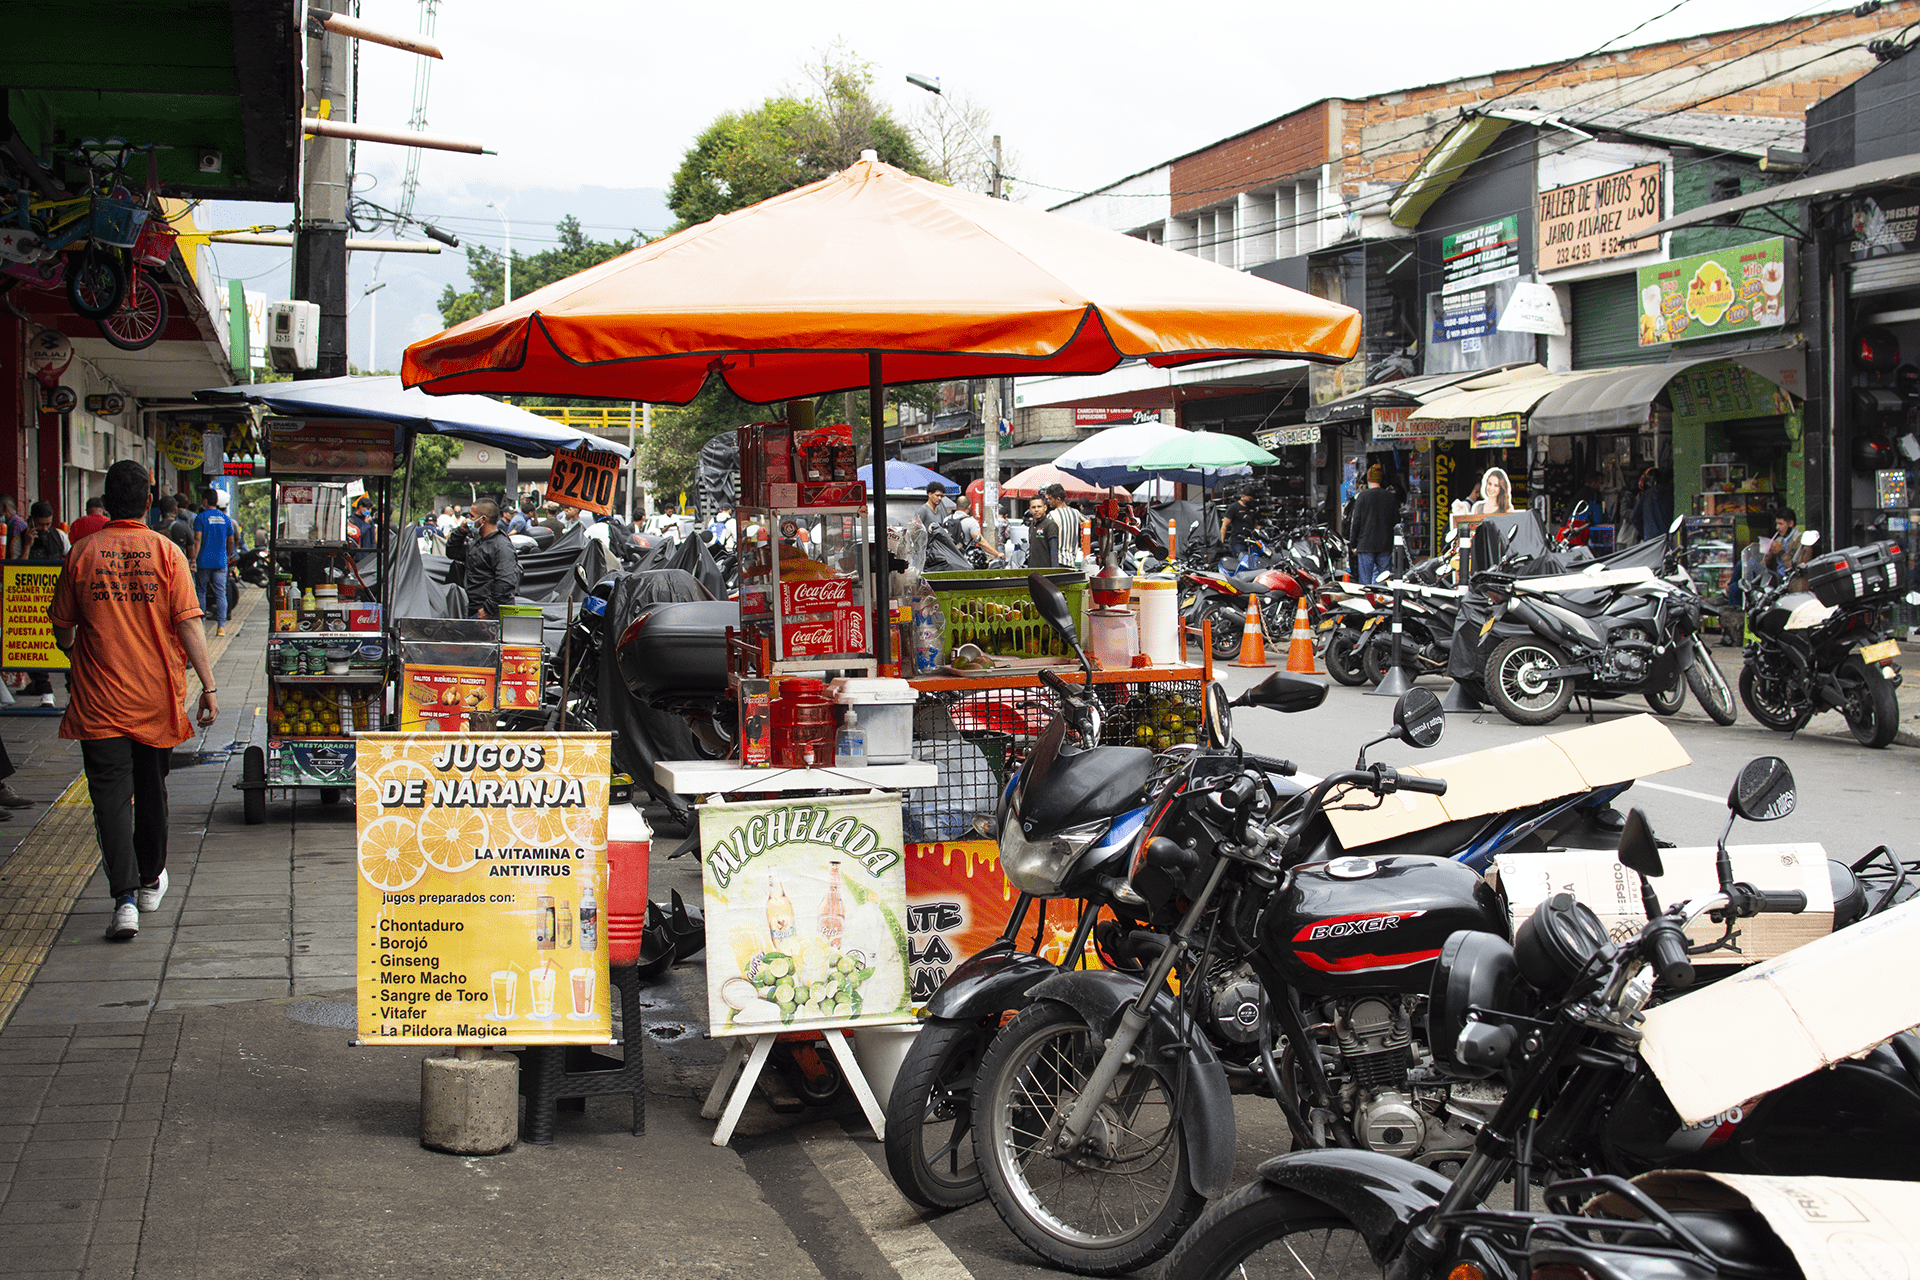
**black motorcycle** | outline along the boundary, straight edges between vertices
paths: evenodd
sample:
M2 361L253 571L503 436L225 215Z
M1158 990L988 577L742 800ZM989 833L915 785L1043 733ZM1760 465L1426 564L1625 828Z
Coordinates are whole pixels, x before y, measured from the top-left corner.
M503 712L498 720L503 731L550 731L559 726L563 706L567 730L593 731L603 726L599 708L599 684L605 644L605 614L617 577L612 575L589 587L584 572L576 564L573 576L584 593L559 645L543 648L540 678L542 700L540 708L520 708Z
M1792 733L1805 726L1817 711L1840 710L1857 741L1873 749L1888 746L1898 731L1899 644L1889 636L1888 606L1904 587L1904 557L1897 543L1887 542L1844 549L1809 562L1803 569L1810 591L1794 591L1788 581L1751 593L1746 618L1756 639L1746 646L1738 684L1741 700L1756 720L1770 729ZM1920 594L1906 592L1908 603L1920 603Z
M1647 880L1664 870L1652 832L1637 809L1622 836L1619 859L1639 876L1648 923L1635 935L1616 943L1593 911L1562 893L1543 901L1509 942L1482 929L1449 936L1433 969L1427 1017L1436 1057L1453 1072L1503 1078L1504 1096L1451 1181L1403 1161L1362 1150L1293 1152L1262 1165L1261 1178L1211 1207L1170 1257L1165 1280L1218 1280L1301 1273L1302 1260L1312 1258L1311 1275L1416 1280L1457 1274L1462 1258L1479 1274L1508 1277L1529 1275L1528 1242L1556 1229L1552 1216L1530 1212L1531 1185L1569 1177L1547 1191L1558 1216L1596 1192L1624 1185L1591 1174L1631 1175L1656 1167L1808 1175L1915 1178L1920 1122L1920 1045L1903 1032L1891 1046L1798 1079L1720 1117L1703 1142L1699 1126L1684 1126L1638 1054L1643 1013L1659 982L1677 990L1694 979L1690 956L1735 942L1738 921L1763 913L1805 910L1804 892L1763 890L1735 881L1721 836L1717 893L1662 909ZM1793 812L1795 783L1783 760L1763 757L1744 768L1728 799L1733 815L1764 822ZM1768 1235L1737 1214L1711 1213L1697 1217L1691 1240L1748 1263L1765 1256ZM1831 863L1836 885L1836 928L1892 901L1891 890L1875 905L1846 867ZM1719 940L1690 947L1686 929L1703 916L1725 926ZM1510 1214L1481 1207L1502 1182L1512 1179L1516 1203ZM1758 1275L1762 1272L1724 1265L1660 1275Z

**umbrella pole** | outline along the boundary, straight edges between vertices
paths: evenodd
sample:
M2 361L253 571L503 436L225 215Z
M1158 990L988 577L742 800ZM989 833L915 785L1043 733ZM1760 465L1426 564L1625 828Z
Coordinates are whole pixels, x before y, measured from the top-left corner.
M869 352L870 430L870 459L874 482L872 495L875 550L873 616L873 648L877 663L883 668L888 664L891 644L889 605L889 571L890 556L887 541L884 420L884 386L881 353Z

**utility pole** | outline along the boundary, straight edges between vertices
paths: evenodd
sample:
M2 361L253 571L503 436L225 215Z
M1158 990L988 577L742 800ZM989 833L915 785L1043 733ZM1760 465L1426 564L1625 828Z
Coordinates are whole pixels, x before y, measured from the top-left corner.
M346 139L315 134L306 138L301 199L295 232L293 297L319 304L318 367L296 373L299 379L345 376L348 371L346 321L349 172L349 143ZM307 18L307 54L306 115L324 120L352 120L354 94L351 38L323 27L317 19ZM326 10L345 11L348 0L321 0Z
M999 427L1002 417L1010 419L1011 409L1008 394L1010 379L993 378L992 412L984 426L982 460L983 464L982 531L987 547L996 553L1000 551L999 509L1000 493L999 460ZM995 134L992 139L990 196L995 199L1004 199L1001 136Z

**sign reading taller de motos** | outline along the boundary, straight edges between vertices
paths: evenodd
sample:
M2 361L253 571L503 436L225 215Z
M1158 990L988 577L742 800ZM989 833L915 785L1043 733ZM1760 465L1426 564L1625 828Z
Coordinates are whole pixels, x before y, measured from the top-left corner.
M424 734L364 734L357 740L355 794L358 829L356 961L359 1041L366 1044L607 1043L611 1035L603 913L607 899L606 839L610 736L605 734Z
M1659 237L1636 238L1640 231L1659 222L1663 212L1662 165L1655 163L1540 192L1537 207L1536 255L1541 269L1551 270L1614 257L1658 250Z

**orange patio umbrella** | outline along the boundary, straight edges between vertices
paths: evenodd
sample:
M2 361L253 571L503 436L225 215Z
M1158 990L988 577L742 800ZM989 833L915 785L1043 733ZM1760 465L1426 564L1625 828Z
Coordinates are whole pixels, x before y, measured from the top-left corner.
M1062 485L1068 498L1105 498L1113 494L1116 490L1096 486L1051 464L1039 464L1017 473L1002 484L1001 491L1004 496L1015 498L1031 498L1042 488L1056 483Z
M869 387L881 405L885 385L950 379L1103 372L1133 357L1164 368L1234 356L1294 356L1335 363L1354 355L1361 330L1358 312L1252 276L1089 224L912 177L868 155L839 174L658 240L412 345L405 353L401 379L429 391L567 395L686 404L715 376L743 399L758 404ZM882 414L875 412L872 456L884 455ZM875 525L885 527L885 494L875 490Z

